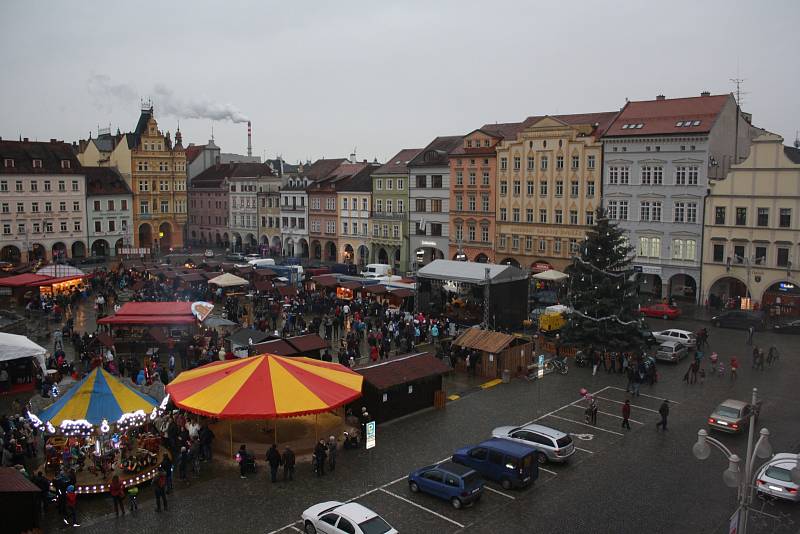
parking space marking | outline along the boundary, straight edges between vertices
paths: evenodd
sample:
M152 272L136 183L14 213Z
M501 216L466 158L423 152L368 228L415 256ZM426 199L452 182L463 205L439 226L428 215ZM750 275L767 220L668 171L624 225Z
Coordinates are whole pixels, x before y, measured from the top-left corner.
M597 413L616 418L622 420L620 419L624 419L620 416L603 411L598 410ZM629 421L633 423L642 425L643 423L639 421L629 418ZM576 405L572 404L574 405L569 405L582 410L585 410L585 408L581 406Z
M587 449L582 448L578 447L575 447L576 450L591 454L594 454L594 452Z
M399 495L383 488L381 488L378 490L396 498L412 505L429 513L433 515L449 522L461 528L466 526L441 514Z
M539 469L541 471L551 474L555 476L558 476L558 473L554 471L544 468L540 466Z
M267 534L279 534L286 530L287 529L291 529L302 533L303 531L299 529L299 528L294 525L298 524L302 524L302 521L296 521L296 522L284 526L276 530L271 531Z
M586 423L577 421L559 416L552 414L548 416L551 417L570 422L591 428L599 430L619 436L624 436L624 434L597 426L588 424Z
M634 408L654 413L658 413L658 411L653 409L648 408L641 406L635 405L632 403L629 405L633 408ZM604 397L602 397L598 396L599 399L611 402L622 405L624 402Z
M557 412L569 406L575 402L579 402L584 399L579 399L579 400L560 407L534 419L519 426L526 426L535 422L537 422L546 417L551 416ZM593 395L597 395L612 386L607 386L597 391L589 394Z
M513 496L500 491L491 487L487 485L484 485L484 489L505 497L512 500L516 500L517 499Z
M298 532L303 533L303 531L297 527L293 526L295 525L290 525L289 528Z
M664 397L658 397L641 393L639 393L639 395L645 397L657 400L662 401L666 398ZM626 391L621 388L613 386L607 386L607 388L616 389L614 390L622 391ZM672 404L680 404L680 403L676 401L670 400L669 402Z

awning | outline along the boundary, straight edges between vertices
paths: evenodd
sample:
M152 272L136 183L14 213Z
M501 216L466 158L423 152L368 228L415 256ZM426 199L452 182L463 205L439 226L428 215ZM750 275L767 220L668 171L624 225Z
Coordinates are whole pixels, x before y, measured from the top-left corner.
M533 275L534 279L546 281L561 281L570 277L567 274L554 269L550 269Z
M340 364L299 357L288 357L266 354L229 361L214 362L179 374L166 388L172 401L176 406L193 413L224 419L267 419L298 416L326 412L353 401L361 396L363 377Z
M451 344L459 346L478 350L489 353L498 353L510 345L515 338L511 335L489 330L485 330L475 327L471 327L464 332Z
M429 377L447 373L451 370L445 363L429 353L421 353L356 369L355 371L364 377L367 382L379 390L384 390L399 385L405 384Z
M125 304L113 315L98 320L96 324L129 325L170 325L195 324L197 320L191 310L192 303L188 302L130 302Z
M230 273L225 273L209 280L208 283L216 285L223 288L241 286L247 285L250 283L245 279L237 276Z
M323 275L319 276L315 276L311 279L316 283L324 287L335 287L338 283L338 278L334 275Z
M25 336L14 334L0 332L0 361L4 361L30 357L35 358L40 367L43 371L47 368L45 360L46 349L42 347Z
M354 281L347 281L340 284L339 283L340 287L348 289L353 290L359 289L363 287L361 283Z
M391 290L389 295L395 296L401 298L406 298L414 296L415 294L414 290L409 289L405 288L398 288L400 289Z
M305 335L287 338L286 341L296 349L297 353L303 353L312 351L325 349L329 347L329 343L316 334L309 334Z
M454 281L476 285L496 284L518 280L527 279L527 273L518 268L508 265L502 265L483 263L446 260L439 259L432 262L419 269L417 273L417 279L433 279Z
M364 291L373 294L383 294L388 292L386 286L379 284L375 284L373 285L369 285L364 287Z
M222 317L218 316L209 316L201 323L205 326L210 328L223 327L235 326L238 324Z
M297 288L293 286L281 286L276 288L279 295L284 296L292 296L297 295Z
M276 339L267 341L254 345L253 350L258 353L265 353L274 354L280 356L291 356L299 354L299 351L282 339Z
M269 334L259 330L243 328L231 334L227 339L233 344L241 346L248 346L251 339L253 344L259 343L270 337L270 334Z
M270 269L266 268L259 269L255 269L253 272L253 276L257 278L269 278L277 276L277 273Z
M46 276L33 273L26 273L18 275L0 278L0 287L24 287L45 280L51 279L51 277Z

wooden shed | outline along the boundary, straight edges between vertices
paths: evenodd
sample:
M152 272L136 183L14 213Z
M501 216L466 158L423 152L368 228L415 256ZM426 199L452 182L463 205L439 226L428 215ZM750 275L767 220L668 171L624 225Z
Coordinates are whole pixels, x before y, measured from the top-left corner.
M517 374L525 370L536 361L535 343L529 339L499 332L474 327L466 330L452 342L452 345L476 352L479 357L475 369L477 375L483 377L492 379L501 377L502 371L508 369L512 374ZM462 371L466 371L466 361L460 357L455 368Z
M0 517L2 517L2 531L11 534L26 532L37 531L40 526L41 490L14 468L6 467L0 467Z

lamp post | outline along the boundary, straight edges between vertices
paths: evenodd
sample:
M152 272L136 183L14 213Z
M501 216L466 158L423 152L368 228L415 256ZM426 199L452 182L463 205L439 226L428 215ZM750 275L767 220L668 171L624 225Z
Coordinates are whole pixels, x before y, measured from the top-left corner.
M729 463L728 467L723 473L723 480L727 487L737 488L737 534L746 534L754 484L753 470L756 457L764 459L771 457L773 453L769 440L770 432L765 428L760 429L758 441L754 444L754 429L756 422L756 410L752 409L750 415L747 448L744 467L742 472L741 458L716 439L708 436L708 432L704 429L698 430L698 438L692 449L694 456L700 460L705 460L711 455L711 444L724 454ZM800 464L790 471L793 481L800 481ZM751 406L757 406L757 388L753 388Z

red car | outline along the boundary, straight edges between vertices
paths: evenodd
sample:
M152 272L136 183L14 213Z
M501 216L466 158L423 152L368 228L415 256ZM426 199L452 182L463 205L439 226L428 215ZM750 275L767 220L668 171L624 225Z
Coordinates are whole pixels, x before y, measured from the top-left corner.
M665 304L653 304L648 306L644 306L639 309L642 316L668 319L675 319L681 315L681 309Z

